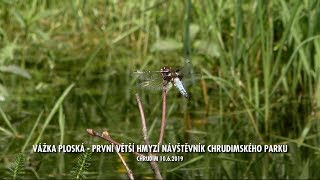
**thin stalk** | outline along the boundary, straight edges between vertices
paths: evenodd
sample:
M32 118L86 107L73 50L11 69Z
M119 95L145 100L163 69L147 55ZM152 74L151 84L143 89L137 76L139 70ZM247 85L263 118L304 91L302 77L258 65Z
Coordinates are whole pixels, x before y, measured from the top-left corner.
M162 144L164 133L165 128L166 124L166 96L167 92L165 87L163 84L162 103L162 113L161 128L159 140L158 144L160 144L158 145ZM165 83L164 81L163 83Z
M136 98L138 103L139 111L140 111L142 127L143 136L145 144L146 145L150 145L150 142L149 142L147 130L145 118L142 104L140 98L138 94L136 94ZM157 180L161 180L163 179L160 172L158 165L155 161L150 161L150 165L154 173ZM151 151L150 153L149 151L148 154L151 158L152 154Z
M111 138L108 132L106 131L105 131L101 134L100 134L92 129L88 129L86 130L88 134L95 137L99 137L99 138L103 139L111 144L112 144L116 145L121 146L121 143L118 142ZM135 152L131 152L137 156L143 156L145 155Z
M190 59L191 52L190 41L190 18L191 4L191 0L186 0L186 19L185 30L184 47L184 55L186 59Z
M140 98L138 94L136 94L136 98L137 100L140 113L142 126L143 138L146 145L149 145L150 143L148 137L147 129L146 124L144 113L142 105Z
M116 152L118 155L120 159L125 167L130 180L134 180L134 177L132 171L127 164L121 154L117 151Z

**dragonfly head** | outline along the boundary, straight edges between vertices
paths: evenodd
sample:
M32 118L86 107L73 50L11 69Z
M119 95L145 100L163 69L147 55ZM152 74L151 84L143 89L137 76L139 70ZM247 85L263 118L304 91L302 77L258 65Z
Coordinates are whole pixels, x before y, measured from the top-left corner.
M160 72L161 72L161 74L164 80L168 82L171 81L172 77L172 71L171 67L163 67Z
M177 68L175 71L176 77L178 77L181 81L183 77L184 76L182 70L181 72L180 68Z

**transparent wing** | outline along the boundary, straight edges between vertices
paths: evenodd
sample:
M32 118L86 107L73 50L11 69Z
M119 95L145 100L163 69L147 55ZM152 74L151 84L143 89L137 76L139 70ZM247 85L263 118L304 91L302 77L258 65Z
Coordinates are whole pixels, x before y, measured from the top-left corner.
M201 75L199 74L194 73L192 64L191 64L190 60L186 59L185 60L184 65L182 66L177 67L176 70L178 72L181 74L182 74L183 78L181 79L201 79Z
M162 90L162 79L163 79L160 73L161 72L155 71L137 71L133 73L137 78L137 87L142 89L153 90Z
M183 79L181 82L186 90L188 91L188 89L195 85L197 85L200 81L200 77L199 79L189 78L187 79Z
M192 68L192 66L189 60L183 67L178 67L177 70L182 76L182 80L181 78L182 83L185 87L188 86L189 86L198 82L201 78L201 74L195 73L194 72Z
M136 71L133 73L138 79L145 80L152 80L162 78L160 72L161 71Z

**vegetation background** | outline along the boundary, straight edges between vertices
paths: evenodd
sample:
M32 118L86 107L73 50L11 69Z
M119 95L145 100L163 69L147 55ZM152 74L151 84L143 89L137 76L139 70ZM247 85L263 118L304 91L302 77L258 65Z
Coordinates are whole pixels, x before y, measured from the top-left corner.
M127 178L126 171L115 153L74 154L70 153L32 153L32 145L40 143L55 144L105 144L103 140L90 137L86 132L87 127L100 132L107 129L111 136L119 142L139 144L143 143L139 113L134 94L139 92L144 106L151 143L156 144L160 130L161 104L161 92L138 91L132 73L136 70L158 70L165 65L174 66L183 64L185 57L190 57L194 72L201 74L201 79L187 88L191 98L185 100L175 89L168 93L168 120L163 144L187 143L192 144L288 144L289 153L199 153L177 154L184 156L184 161L174 163L160 162L159 167L164 178L198 179L227 178L320 178L320 131L320 81L320 1L312 0L304 1L222 0L184 1L154 0L124 1L120 0L96 1L78 0L68 1L46 0L0 0L0 151L0 173L2 177L25 178L69 178L76 177L99 178ZM133 154L124 155L136 178L154 178L148 163L138 163Z

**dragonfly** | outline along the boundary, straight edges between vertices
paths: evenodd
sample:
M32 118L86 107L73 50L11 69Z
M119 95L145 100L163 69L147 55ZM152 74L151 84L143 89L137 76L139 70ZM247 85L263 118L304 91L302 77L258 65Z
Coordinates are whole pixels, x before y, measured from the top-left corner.
M180 94L186 98L188 98L188 94L185 87L185 83L192 78L190 72L188 72L186 67L171 68L171 67L166 66L162 68L161 67L160 71L137 71L133 73L137 76L138 82L138 87L140 87L144 89L155 90L162 90L164 87L167 91L173 87L175 87L179 90Z

